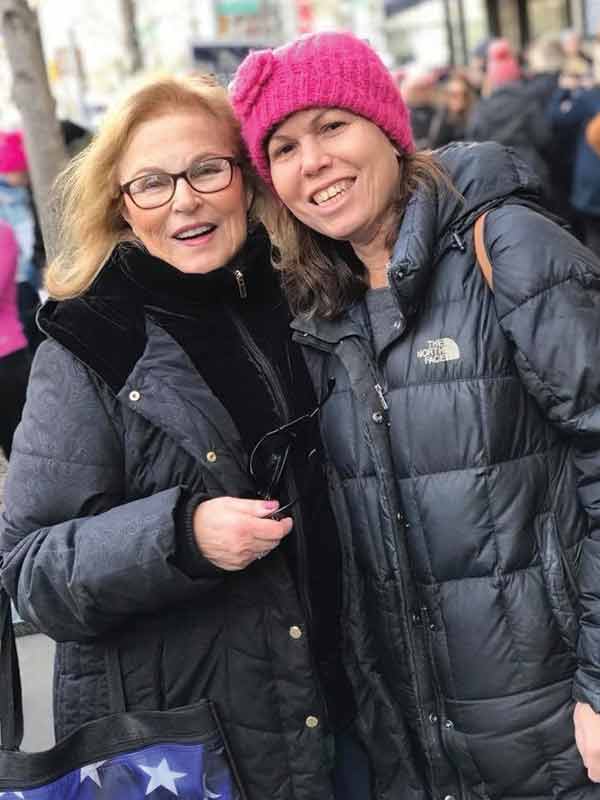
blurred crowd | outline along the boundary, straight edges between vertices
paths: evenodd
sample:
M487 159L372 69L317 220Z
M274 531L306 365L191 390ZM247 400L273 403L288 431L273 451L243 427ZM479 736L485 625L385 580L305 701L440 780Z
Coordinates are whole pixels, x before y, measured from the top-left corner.
M466 68L451 70L424 70L416 66L398 70L395 75L402 94L411 111L412 125L417 146L422 149L437 148L456 140L486 141L493 140L513 148L539 177L546 206L569 223L574 233L600 255L600 41L586 46L575 31L565 31L562 35L537 39L522 53L515 52L506 39L487 40L477 45Z
M22 133L18 130L0 133L0 403L0 452L9 459L13 435L21 416L32 357L42 338L36 324L35 315L40 302L39 292L42 287L42 274L46 259L38 216L31 190L28 161ZM69 120L63 120L60 125L66 147L70 154L75 154L88 140L89 132Z

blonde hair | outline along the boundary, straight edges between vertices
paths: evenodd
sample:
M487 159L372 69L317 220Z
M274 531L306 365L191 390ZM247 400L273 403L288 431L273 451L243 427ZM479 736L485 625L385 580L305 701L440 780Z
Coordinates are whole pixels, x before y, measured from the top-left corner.
M335 241L316 232L301 222L277 199L266 194L261 197L257 213L270 235L274 254L273 265L282 273L282 282L293 313L307 317L318 316L330 319L340 315L348 306L363 295L368 286L366 269L354 254L349 243ZM421 186L433 192L443 189L458 193L447 175L429 151L421 151L400 156L401 174L393 204L396 223L388 234L387 245L392 250L408 199Z
M46 284L49 295L59 300L79 296L90 287L118 243L135 239L121 213L122 203L117 174L120 159L137 128L146 121L179 111L198 111L210 114L230 132L234 155L242 160L242 171L246 184L254 182L244 157L239 127L228 100L226 90L207 74L194 77L179 77L165 76L148 80L131 92L105 119L93 140L68 166L57 180L56 189L60 212L59 253L47 270Z

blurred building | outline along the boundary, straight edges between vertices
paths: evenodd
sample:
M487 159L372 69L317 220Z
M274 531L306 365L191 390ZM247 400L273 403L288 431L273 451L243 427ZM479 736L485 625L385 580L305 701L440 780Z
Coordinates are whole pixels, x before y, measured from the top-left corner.
M589 38L600 31L600 0L384 0L385 28L389 47L400 63L415 60L432 66L467 63L470 52L479 42L490 36L505 36L518 50L542 34L557 33L567 28L574 28Z

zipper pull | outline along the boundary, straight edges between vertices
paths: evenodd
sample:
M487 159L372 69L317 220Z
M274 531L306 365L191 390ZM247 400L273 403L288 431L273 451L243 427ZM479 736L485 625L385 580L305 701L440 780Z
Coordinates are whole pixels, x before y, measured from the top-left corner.
M381 406L384 411L388 411L389 407L385 398L384 391L380 384L375 384L374 388L378 396Z
M247 299L247 289L245 279L243 273L238 269L233 271L238 287L239 294L241 299Z
M462 252L466 252L466 247L462 239L457 231L452 232L452 238L453 246L460 250Z
M423 605L420 609L420 616L423 623L425 627L431 631L435 631L436 627L435 623L431 619L430 613L427 606Z

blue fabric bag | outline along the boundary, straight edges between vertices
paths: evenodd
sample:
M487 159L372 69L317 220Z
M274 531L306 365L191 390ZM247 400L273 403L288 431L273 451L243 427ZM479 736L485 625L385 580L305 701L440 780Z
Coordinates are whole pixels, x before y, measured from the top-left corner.
M161 711L126 712L117 649L107 649L107 663L113 713L82 726L49 750L39 753L24 753L19 751L23 735L23 718L20 673L9 599L4 590L0 590L0 796L10 800L137 800L147 797L151 800L245 800L246 796L242 788L213 705L207 701L176 709Z

